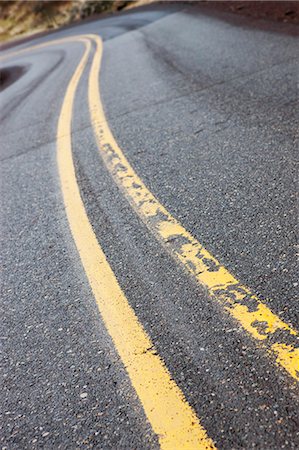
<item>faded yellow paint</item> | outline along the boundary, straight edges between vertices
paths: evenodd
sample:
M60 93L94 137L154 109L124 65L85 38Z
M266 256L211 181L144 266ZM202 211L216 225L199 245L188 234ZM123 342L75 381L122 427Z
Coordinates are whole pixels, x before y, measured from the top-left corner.
M186 401L180 389L172 379L162 360L157 354L150 339L135 315L119 285L99 244L87 216L76 179L72 155L71 138L71 123L73 103L77 86L87 61L90 44L88 41L85 53L72 78L67 89L60 114L57 133L57 159L62 191L70 228L84 268L105 325L122 360L150 423L159 440L161 448L166 450L203 449L215 449L215 446L200 423L195 413ZM94 59L93 66L100 58L102 47L101 41L97 37L97 52Z
M259 303L257 307L257 310L250 312L247 310L246 306L239 304L233 305L230 309L231 314L238 320L241 321L242 319L244 328L252 334L256 339L263 340L267 338L269 334L273 334L277 331L281 330L285 330L289 331L291 335L295 335L295 332L287 325L283 322L264 305Z
M204 263L202 264L205 266L204 271L197 276L198 281L199 281L208 287L211 293L218 289L226 289L226 287L235 281L234 277L221 265L218 270L214 272L215 271L208 271Z
M288 370L292 375L293 377L298 379L299 377L299 368L298 364L299 358L299 348L295 348L295 349L290 345L278 343L272 345L272 349L277 355L277 360L284 366L288 366Z
M154 196L135 172L115 140L108 125L101 102L98 83L102 49L100 41L96 37L97 55L94 59L89 78L89 105L92 124L100 153L108 169L134 209L148 227L165 246L170 253L196 278L198 282L205 286L210 294L224 304L225 308L252 337L264 345L275 357L277 363L281 366L293 377L298 380L299 364L299 358L294 358L295 347L287 342L276 342L276 339L286 339L273 336L278 331L284 331L291 337L298 336L297 332L279 318L246 287L244 286L217 260L168 212ZM252 313L252 303L256 304ZM275 341L276 347L270 342Z
M171 221L165 220L167 221L162 221L158 223L158 231L161 237L167 240L168 238L172 237L181 236L182 232L181 228L179 224Z

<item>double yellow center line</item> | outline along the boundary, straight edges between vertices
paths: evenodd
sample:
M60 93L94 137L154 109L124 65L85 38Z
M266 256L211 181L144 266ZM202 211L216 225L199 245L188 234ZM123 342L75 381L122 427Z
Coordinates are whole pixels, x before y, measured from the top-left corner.
M77 183L72 154L72 113L76 90L90 54L92 40L96 42L97 47L92 66L91 77L94 86L98 81L98 74L102 51L102 41L96 35L83 35L72 38L66 38L35 46L11 53L8 57L53 45L64 44L68 42L82 42L85 46L85 51L68 85L59 117L57 133L57 162L64 202L69 225L83 266L88 279L100 313L133 385L152 428L159 440L160 446L163 450L202 450L215 449L215 445L202 426L194 411L187 402L182 392L172 378L150 339L140 323L119 285L115 276L99 244L87 216Z
M182 264L185 268L200 284L205 286L212 297L221 302L225 308L251 336L258 341L293 378L299 380L299 351L296 345L298 334L292 327L285 323L246 287L242 284L193 237L159 202L135 172L113 137L104 113L99 92L99 74L102 55L102 41L97 35L87 35L71 38L67 38L29 48L20 52L24 52L50 45L76 41L82 41L85 46L85 52L68 86L59 118L57 134L57 158L62 190L69 224L84 268L106 327L124 364L153 430L158 436L162 449L211 449L215 446L169 373L135 314L121 289L97 240L87 216L76 179L72 155L71 125L73 105L77 86L87 63L93 41L96 47L89 75L88 94L91 120L100 154L112 176L136 212L173 257Z
M86 65L91 45L89 41L84 41L86 49L82 58L68 86L59 118L57 134L57 158L63 196L70 228L84 268L103 320L140 400L146 415L159 439L161 448L166 450L201 449L211 449L215 448L213 443L201 425L195 413L186 401L180 389L172 379L162 360L156 352L152 342L141 325L119 285L99 244L87 216L76 179L72 155L71 130L72 112L76 89L80 78ZM102 51L102 42L97 38L97 51L95 55L91 73L97 74L95 62L100 59Z

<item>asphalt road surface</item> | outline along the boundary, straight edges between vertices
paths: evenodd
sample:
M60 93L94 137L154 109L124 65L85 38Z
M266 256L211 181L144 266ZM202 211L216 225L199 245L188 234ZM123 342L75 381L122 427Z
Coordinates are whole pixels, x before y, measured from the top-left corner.
M1 449L208 449L299 449L298 396L298 309L296 179L296 155L298 148L298 34L295 26L213 12L198 6L178 3L174 5L154 5L64 29L3 50L1 54L1 292L3 312L1 326L2 368Z

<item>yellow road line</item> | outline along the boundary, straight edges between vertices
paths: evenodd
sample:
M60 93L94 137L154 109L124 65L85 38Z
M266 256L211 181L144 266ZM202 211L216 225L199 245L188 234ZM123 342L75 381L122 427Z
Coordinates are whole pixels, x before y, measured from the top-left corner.
M116 279L97 240L84 208L76 178L72 155L71 138L71 124L73 103L77 86L86 64L90 47L89 41L84 55L75 72L68 86L59 118L57 134L57 161L63 196L70 228L84 268L105 325L123 362L147 416L154 431L158 436L161 448L166 450L201 449L215 449L212 441L207 435L195 414L184 398L182 393L171 377L161 358L156 353L153 344L136 317ZM97 52L101 52L102 48L99 38Z
M85 41L89 39L89 40L93 39L98 36L91 34L86 34L84 35L79 35L56 39L42 43L19 49L15 50L5 54L0 57L0 61L4 60L30 52L41 49L46 48L50 46L64 44L62 43L66 43L87 42Z
M82 41L83 40L79 38L75 39L70 37L65 37L67 38L63 38L43 43L37 44L29 47L18 49L20 50L13 51L3 55L0 57L0 61L8 59L13 57L22 55L32 51L48 47L54 45L58 45L62 43ZM83 39L83 34L82 37Z
M89 82L89 104L92 124L100 153L108 169L132 206L151 231L155 234L173 256L182 263L187 270L194 276L199 283L205 286L210 294L221 302L230 313L252 337L262 343L270 353L274 354L277 363L285 369L295 379L299 380L299 362L298 333L276 315L247 288L243 285L216 259L166 210L148 189L129 163L113 136L106 119L100 97L99 88L99 75L102 52L102 45L99 37L93 37L97 44L97 52L91 68Z

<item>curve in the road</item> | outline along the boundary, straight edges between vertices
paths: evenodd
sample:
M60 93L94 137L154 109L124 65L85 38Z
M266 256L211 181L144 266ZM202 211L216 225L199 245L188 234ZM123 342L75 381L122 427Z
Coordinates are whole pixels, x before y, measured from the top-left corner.
M285 369L294 379L299 380L299 361L298 332L275 314L247 287L238 280L215 258L174 218L148 189L132 167L114 138L108 124L101 101L98 81L102 55L102 40L96 35L81 35L81 38L93 40L96 44L97 48L90 72L88 94L91 120L99 151L111 175L123 192L131 205L150 230L166 248L173 257L181 263L195 278L201 285L205 286L212 297L220 301L228 312L239 322L246 331L275 357L277 363ZM10 57L21 53L48 46L54 43L73 41L80 38L71 37L36 45L10 53L3 58Z

